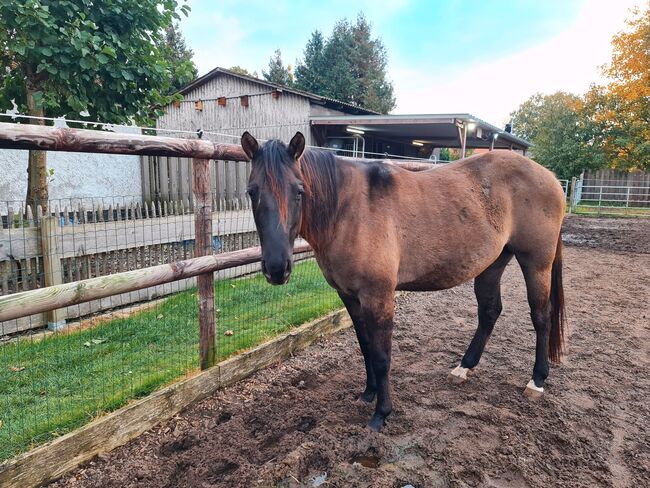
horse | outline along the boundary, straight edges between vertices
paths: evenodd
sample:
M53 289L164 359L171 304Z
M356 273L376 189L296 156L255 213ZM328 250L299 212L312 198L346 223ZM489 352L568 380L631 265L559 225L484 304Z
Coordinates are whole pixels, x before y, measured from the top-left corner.
M447 289L474 279L474 289L478 305L478 327L459 365L450 372L449 379L462 383L477 365L502 309L500 286L503 271L514 255L524 274L531 317L536 335L536 349L532 378L523 390L528 397L541 397L549 370L549 360L559 362L563 353L565 319L562 277L562 250L561 229L565 208L565 194L554 174L534 161L509 150L495 150L423 171L411 171L386 161L344 158L325 150L305 150L305 136L298 131L288 145L276 139L261 144L247 131L241 137L241 147L252 163L248 188L254 220L262 248L261 270L269 283L279 285L288 282L293 266L293 243L299 234L310 244L327 283L337 291L351 318L365 363L366 383L360 398L367 403L376 399L375 410L367 426L380 432L392 410L389 383L395 290L428 291Z

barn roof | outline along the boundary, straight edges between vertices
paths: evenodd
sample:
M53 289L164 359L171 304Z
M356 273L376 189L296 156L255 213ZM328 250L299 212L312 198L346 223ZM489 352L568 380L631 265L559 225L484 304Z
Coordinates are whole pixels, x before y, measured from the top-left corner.
M181 89L180 93L184 95L190 91L221 75L231 76L280 90L284 92L291 93L307 98L317 103L355 115L379 115L379 113L374 111L363 108L356 105L301 90L250 76L234 72L224 68L218 67L196 79Z

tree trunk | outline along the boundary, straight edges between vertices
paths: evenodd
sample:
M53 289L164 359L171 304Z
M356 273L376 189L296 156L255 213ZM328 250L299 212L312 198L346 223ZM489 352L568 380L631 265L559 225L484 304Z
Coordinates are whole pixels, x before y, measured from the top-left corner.
M47 173L46 151L34 150L30 150L27 169L28 177L26 199L26 205L30 205L35 210L37 205L41 205L44 212L47 208L49 196ZM44 113L42 106L37 107L33 95L35 90L28 86L27 93L28 116L43 117ZM45 121L41 119L30 119L30 123L38 125L45 125Z

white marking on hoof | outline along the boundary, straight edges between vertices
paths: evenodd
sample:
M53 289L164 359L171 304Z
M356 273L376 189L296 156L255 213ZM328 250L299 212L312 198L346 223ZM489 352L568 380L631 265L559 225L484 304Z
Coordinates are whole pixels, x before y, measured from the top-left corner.
M468 378L466 377L471 370L468 368L464 368L460 365L459 365L451 371L448 376L449 381L457 384L465 382Z
M531 379L526 386L524 391L524 395L530 398L534 399L542 397L544 392L544 387L537 387L532 379Z

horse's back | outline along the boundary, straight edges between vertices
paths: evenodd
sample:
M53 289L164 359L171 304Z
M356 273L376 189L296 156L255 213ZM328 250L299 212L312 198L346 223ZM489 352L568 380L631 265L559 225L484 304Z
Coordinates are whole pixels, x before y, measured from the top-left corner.
M549 253L553 252L563 215L564 197L560 184L551 172L529 159L510 151L492 151L455 162L441 168L418 173L400 171L401 190L398 202L400 219L396 223L401 237L400 281L404 289L447 288L473 278L498 258L506 245L525 251L537 247Z

